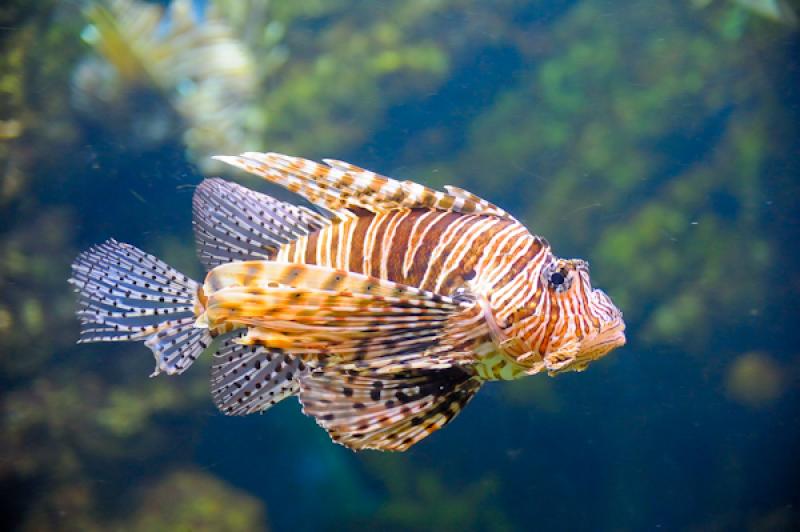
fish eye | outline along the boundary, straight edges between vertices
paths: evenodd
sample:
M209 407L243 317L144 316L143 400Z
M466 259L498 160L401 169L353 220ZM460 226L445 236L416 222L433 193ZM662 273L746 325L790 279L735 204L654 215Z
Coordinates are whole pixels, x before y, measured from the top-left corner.
M550 288L560 293L570 289L571 281L570 271L565 267L558 267L556 266L548 272L545 272L544 279L548 284Z
M560 271L556 271L551 274L550 279L550 283L555 286L559 286L563 285L566 279L565 275Z

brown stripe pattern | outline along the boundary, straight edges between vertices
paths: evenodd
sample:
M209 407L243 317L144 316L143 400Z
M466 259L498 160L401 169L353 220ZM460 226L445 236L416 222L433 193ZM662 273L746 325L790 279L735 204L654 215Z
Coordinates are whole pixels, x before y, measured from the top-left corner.
M341 161L325 160L326 165L280 154L251 152L235 157L220 157L224 161L292 190L331 213L333 224L280 248L277 260L323 265L405 283L442 294L470 293L482 307L484 320L493 332L492 339L513 362L527 362L513 371L537 372L545 367L551 372L582 367L581 357L597 357L624 341L622 315L605 294L591 288L586 262L554 258L546 241L530 234L527 229L502 209L462 189L450 187L437 191L409 181L398 181ZM556 283L549 280L556 271ZM492 346L477 346L486 351Z

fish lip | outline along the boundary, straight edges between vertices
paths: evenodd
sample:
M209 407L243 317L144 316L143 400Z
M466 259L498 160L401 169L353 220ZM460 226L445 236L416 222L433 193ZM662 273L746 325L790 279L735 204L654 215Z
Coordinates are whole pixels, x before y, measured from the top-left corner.
M625 333L626 328L625 324L622 320L620 315L619 321L609 330L607 334L614 334L616 342L614 347L619 347L624 346L627 342L627 337Z
M612 337L612 339L604 343L614 343L614 347L621 347L627 343L627 338L625 332L626 327L624 321L620 319L610 327L601 330L598 335L604 337Z
M548 357L544 356L544 365L551 376L570 371L583 371L591 363L604 357L614 350L626 344L627 340L625 333L625 323L620 319L609 326L603 327L594 335L586 338L577 346L575 358L567 363L562 362L551 363Z

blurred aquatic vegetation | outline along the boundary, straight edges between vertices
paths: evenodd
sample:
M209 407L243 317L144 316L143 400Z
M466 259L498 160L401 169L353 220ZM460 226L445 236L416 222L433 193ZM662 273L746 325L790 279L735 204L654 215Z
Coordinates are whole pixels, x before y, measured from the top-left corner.
M71 294L65 293L61 275L68 275L69 268L67 263L54 265L50 253L57 252L66 255L72 253L70 223L72 218L63 210L52 209L34 217L20 227L0 232L0 292L3 296L0 300L0 353L0 373L3 381L34 375L54 356L53 349L73 344L74 328L65 325L72 321L74 306ZM53 327L56 323L64 326Z
M47 146L51 154L61 156L69 150L77 139L77 130L67 104L66 91L42 91L49 81L61 78L78 50L74 43L75 22L67 16L60 16L55 13L55 2L45 0L37 3L14 1L4 2L0 10L0 24L5 34L0 42L0 146L0 219L14 220L19 218L19 207L23 205L29 208L32 202L30 197L36 184L31 177L34 167L48 171L62 162L56 158L46 161L41 161L41 154L34 147ZM4 224L7 232L10 224Z
M732 0L743 8L767 19L793 27L797 26L798 20L796 12L787 0ZM694 0L699 5L707 4L712 0Z
M186 470L171 473L158 480L154 485L145 487L142 492L142 501L132 520L124 524L126 529L145 532L158 531L194 530L259 532L267 530L263 506L258 500L244 492L228 486L215 477L200 471Z
M272 8L275 2L270 0L241 0L237 1L223 0L210 0L216 10L220 13L224 14L224 18L238 38L250 50L251 56L257 59L252 66L259 83L270 83L275 84L279 80L273 80L269 78L279 67L283 66L289 57L289 52L285 42L286 25L273 17ZM268 94L262 94L261 100L268 98Z
M181 136L193 161L202 167L208 164L208 157L215 153L239 150L245 141L246 109L256 87L255 61L214 6L202 12L189 0L174 0L167 8L135 0L111 0L108 4L92 3L84 10L88 24L80 35L97 53L79 64L73 75L72 104L89 119L109 128L120 128L118 141L128 146L139 144L145 150Z
M382 483L387 495L385 502L370 516L369 527L382 530L430 530L489 531L501 532L515 529L499 503L500 483L490 475L463 486L456 486L440 477L435 471L412 466L407 456L381 454L365 456L365 464ZM357 527L358 519L352 524Z
M727 369L725 377L725 390L728 397L732 400L752 408L764 408L780 398L786 387L785 369L772 357L764 353L758 352L751 352L740 355L731 362Z
M173 450L187 434L178 430L205 405L209 405L207 377L201 372L170 387L145 378L151 362L137 350L78 355L75 346L74 296L64 282L81 233L92 230L84 216L97 206L71 204L83 189L97 188L91 179L91 150L84 146L90 136L71 110L69 84L86 49L79 37L83 21L72 4L40 1L34 10L31 3L10 3L0 7L5 33L0 41L0 286L0 380L3 386L0 450L4 458L0 466L0 490L17 494L4 521L24 530L60 529L97 530L132 527L131 508L109 494L134 493L141 486L155 482L164 471L139 467L143 460L178 465L189 460ZM263 514L244 504L241 519L220 513L208 520L210 528L258 529ZM176 246L167 239L162 245L176 247L170 251L197 270L190 241ZM209 489L212 497L224 501L229 488L221 482ZM109 111L102 118L109 124L120 116ZM132 374L142 375L142 379L129 379ZM229 499L225 506L236 507Z
M345 152L371 140L371 135L383 127L390 109L418 103L438 91L456 66L469 58L472 52L486 46L507 47L507 39L526 47L536 47L520 31L513 15L517 12L532 11L548 2L509 0L490 3L474 0L443 1L401 0L356 4L340 0L321 2L317 0L275 1L264 3L255 1L212 0L229 18L257 57L265 57L269 75L264 78L262 92L248 117L253 130L262 132L252 138L252 146L312 156L328 156ZM404 135L408 131L396 131L395 135Z
M185 437L178 436L176 431L207 397L206 379L195 379L173 386L163 386L159 381L143 379L129 384L133 368L112 366L110 362L100 365L100 371L83 368L56 367L22 386L6 391L0 425L4 435L0 448L5 459L0 470L0 482L23 489L35 489L36 496L28 501L27 520L22 523L24 529L61 529L66 523L77 528L83 519L93 523L92 529L108 529L108 519L118 519L131 511L121 500L109 500L106 483L116 493L139 489L149 481L145 476L166 474L156 465L141 470L135 465L144 461L178 463L184 462L183 453L174 454ZM64 497L75 486L80 494L78 499ZM142 353L119 353L131 359ZM228 516L217 516L218 523L224 523Z
M254 130L262 132L253 142L274 151L288 150L305 154L333 153L363 141L380 120L382 111L410 90L431 90L447 71L447 57L429 36L415 38L411 30L428 9L418 0L404 3L388 2L353 10L348 3L339 1L325 2L302 0L295 2L271 2L268 9L256 1L214 0L215 4L232 14L238 30L258 56L266 58L265 66L272 75L266 78L261 96L248 118ZM397 13L391 21L377 15L379 11ZM260 4L262 9L251 8Z
M70 58L77 56L72 21L67 17L60 18L56 13L54 2L41 2L33 10L29 2L7 2L0 10L3 27L9 31L0 42L0 121L3 125L3 133L0 137L0 294L0 381L6 395L23 388L55 360L58 351L74 343L73 299L60 278L69 272L68 256L74 253L74 219L71 208L64 205L44 205L39 196L42 190L61 182L57 168L63 169L72 159L67 155L73 148L78 135L63 92L55 91L45 94L37 88L49 86L68 75ZM27 463L37 461L23 459L11 442L14 437L9 426L16 414L7 408L6 401L0 424L3 428L5 456L19 458L12 468L25 469ZM9 471L3 466L3 481ZM60 24L49 24L55 18Z
M128 512L128 508L107 509L119 502L108 501L103 486L90 481L101 470L115 490L134 489L147 480L127 474L124 480L116 476L143 460L181 464L181 453L176 460L173 449L181 444L175 429L208 404L208 384L202 369L192 377L165 387L161 381L144 378L150 363L139 350L121 350L115 354L96 351L88 357L80 357L73 347L75 332L72 325L74 302L70 291L64 289L62 276L67 275L68 264L60 264L61 272L28 250L16 250L17 241L38 246L37 250L58 250L53 238L59 238L67 224L52 212L45 216L53 222L49 227L31 226L28 233L17 230L0 254L9 266L10 275L18 277L4 284L3 305L10 305L1 317L16 332L0 335L3 342L3 378L7 382L0 425L3 435L0 450L5 458L0 469L0 483L7 486L35 487L36 496L28 502L28 520L23 522L23 528L32 530L62 528L65 522L77 529L109 529L108 519L117 519ZM25 298L20 312L14 305L17 294ZM229 517L217 516L216 522L223 526ZM142 379L129 379L134 374L142 375Z

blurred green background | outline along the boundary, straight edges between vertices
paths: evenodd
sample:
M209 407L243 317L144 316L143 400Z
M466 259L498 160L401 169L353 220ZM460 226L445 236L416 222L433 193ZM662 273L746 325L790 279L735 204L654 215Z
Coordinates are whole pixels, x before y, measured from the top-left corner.
M780 0L390 0L207 0L79 2L9 0L0 7L0 476L5 530L647 530L797 530L800 526L798 302L800 298L800 45L796 2ZM214 409L208 391L208 359L180 378L148 378L153 360L141 344L78 346L73 296L66 282L76 252L111 236L137 245L200 277L191 235L191 193L203 177L225 172L208 155L249 150L343 159L401 179L466 188L507 209L552 243L557 254L591 260L593 279L625 311L629 344L583 373L488 385L452 425L402 455L351 452L336 445L289 399L264 415L227 419ZM239 174L222 175L283 198L288 195Z

